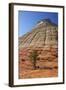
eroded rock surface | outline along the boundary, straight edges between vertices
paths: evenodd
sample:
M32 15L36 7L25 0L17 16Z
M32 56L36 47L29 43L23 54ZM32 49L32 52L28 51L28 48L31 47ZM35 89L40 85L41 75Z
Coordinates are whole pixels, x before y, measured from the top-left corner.
M44 19L46 20L42 20L38 22L36 26L32 29L32 31L25 34L24 36L20 37L19 38L19 78L34 78L38 77L36 78L41 77L54 77L58 75L58 26L50 21L49 19ZM36 50L38 54L38 56L36 62L36 70L33 69L33 68L32 59L31 61L29 57L31 52L35 50Z

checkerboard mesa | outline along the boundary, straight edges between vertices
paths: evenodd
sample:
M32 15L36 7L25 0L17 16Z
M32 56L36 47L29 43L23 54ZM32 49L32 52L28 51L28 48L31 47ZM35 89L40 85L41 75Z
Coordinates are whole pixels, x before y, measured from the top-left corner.
M58 40L58 26L49 19L43 19L39 21L38 21L36 25L35 24L35 28L34 26L33 29L29 32L28 32L24 35L21 37L19 37L19 49L25 47L47 47L48 46L57 47L58 42L57 44Z

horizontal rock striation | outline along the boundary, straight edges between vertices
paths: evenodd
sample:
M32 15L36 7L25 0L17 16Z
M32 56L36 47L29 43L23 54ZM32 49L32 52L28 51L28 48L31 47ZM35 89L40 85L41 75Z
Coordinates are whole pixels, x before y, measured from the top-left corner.
M21 37L19 37L19 78L32 78L39 77L39 72L43 73L43 75L41 76L41 73L40 76L41 77L56 77L58 76L58 26L56 24L52 23L50 19L45 19L40 21L39 21L36 26L32 29L32 31L27 33ZM37 51L38 55L36 62L36 70L34 70L33 64L31 58L30 60L30 55L33 51ZM45 70L47 72L45 73L40 71ZM48 76L47 74L48 72ZM30 72L32 73L29 73Z
M27 33L23 36L19 38L19 48L26 47L33 47L31 46L36 47L40 47L53 45L51 46L57 46L58 37L57 33L58 35L58 29L57 24L56 26L53 22L52 24L49 20L45 21L47 20L43 21L42 23L40 22L42 24L37 24L35 28L34 27L32 31Z

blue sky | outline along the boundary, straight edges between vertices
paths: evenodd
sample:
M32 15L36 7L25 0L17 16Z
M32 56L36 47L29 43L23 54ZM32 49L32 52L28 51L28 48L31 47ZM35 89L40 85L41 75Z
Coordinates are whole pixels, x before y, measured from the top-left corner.
M31 31L31 30L37 23L39 21L42 19L47 19L48 18L54 23L58 25L58 13L46 12L42 12L28 11L19 11L18 16L18 31L19 29L18 33L20 37L21 36L30 31Z

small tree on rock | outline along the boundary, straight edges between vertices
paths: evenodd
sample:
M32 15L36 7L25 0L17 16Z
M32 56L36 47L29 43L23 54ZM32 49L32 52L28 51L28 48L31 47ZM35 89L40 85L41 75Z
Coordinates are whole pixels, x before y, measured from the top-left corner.
M35 49L34 51L30 53L30 59L32 60L34 71L36 68L36 63L38 55L37 51Z

